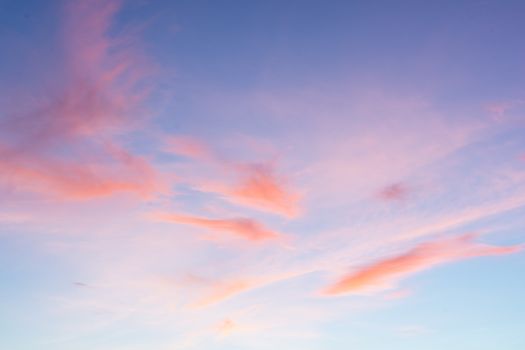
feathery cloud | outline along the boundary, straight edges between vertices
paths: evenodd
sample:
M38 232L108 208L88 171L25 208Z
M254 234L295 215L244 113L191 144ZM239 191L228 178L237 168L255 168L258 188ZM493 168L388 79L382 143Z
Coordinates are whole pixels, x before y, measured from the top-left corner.
M178 214L157 213L152 215L155 219L163 221L199 227L214 231L223 232L254 242L277 238L281 236L281 234L275 231L270 230L256 220L244 218L212 219L194 216Z
M201 162L206 162L229 174L234 179L222 182L212 181L205 181L196 185L200 190L219 194L222 198L233 203L276 214L291 218L298 216L300 212L299 205L300 195L290 187L284 176L277 173L275 164L271 162L256 163L236 162L225 159L217 155L208 145L196 138L188 136L173 136L166 138L164 149L168 152L177 154Z
M462 236L423 243L401 255L383 259L361 268L347 275L328 287L323 291L323 295L338 295L381 290L395 286L398 281L420 271L429 269L437 265L464 259L481 256L500 255L511 254L519 251L523 248L519 246L499 247L472 242L475 236L470 233Z
M133 192L145 196L150 195L164 187L159 175L151 164L143 157L132 153L119 144L118 136L130 130L139 119L140 105L145 90L138 88L142 78L143 65L138 64L138 56L128 47L124 48L117 38L110 38L107 33L111 26L113 17L121 2L94 0L69 2L65 6L65 18L63 32L65 50L63 79L60 90L40 92L40 98L37 103L30 103L25 111L18 111L8 114L3 121L0 135L3 139L0 149L0 184L11 190L36 192L68 199L83 199L109 195L119 192Z

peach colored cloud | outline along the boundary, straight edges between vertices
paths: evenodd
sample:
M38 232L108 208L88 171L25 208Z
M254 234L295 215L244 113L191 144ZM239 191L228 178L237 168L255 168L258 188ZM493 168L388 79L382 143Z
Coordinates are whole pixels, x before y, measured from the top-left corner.
M139 103L144 91L138 88L141 68L133 65L136 56L129 50L116 48L119 40L106 36L112 22L112 17L119 8L120 1L82 0L65 3L64 39L65 47L63 90L43 92L35 105L29 105L26 111L13 113L7 116L0 134L4 140L0 147L0 184L11 190L29 191L54 195L66 199L91 198L121 192L132 192L147 196L165 187L155 169L144 157L132 153L119 144L118 136L129 130L137 121L140 110Z
M201 308L206 307L222 302L235 296L241 293L251 289L257 286L257 283L247 280L238 279L238 280L229 281L221 283L214 284L210 292L205 296L192 305L196 308Z
M147 198L153 192L166 190L155 171L145 159L128 153L124 150L114 148L107 152L112 154L108 160L116 162L109 162L104 159L89 158L83 155L84 159L70 160L61 159L57 157L40 157L36 155L18 155L14 157L2 157L0 164L0 182L12 189L41 193L66 199L88 199L96 197L109 195L118 192L132 192Z
M237 323L232 320L228 318L223 320L219 323L218 324L216 328L218 333L223 336L225 336L229 335L239 328L238 327Z
M301 196L289 186L286 180L282 177L276 174L274 166L266 163L260 164L237 164L229 169L233 169L234 179L221 182L214 180L205 180L200 182L195 185L198 190L217 194L223 199L229 202L254 209L279 215L290 218L296 218L301 212L299 203L300 203Z
M3 174L0 178L9 186L21 190L26 190L56 196L67 199L88 199L112 194L116 192L134 192L146 196L156 187L153 180L146 182L142 179L134 178L126 178L125 173L114 172L114 174L96 164L90 165L82 165L48 160L44 162L33 162L29 164L0 164L0 169Z
M175 137L169 138L165 147L168 151L191 158L198 161L206 161L229 174L232 179L221 182L214 180L201 182L197 186L200 190L219 194L224 199L233 203L273 213L292 218L298 216L299 212L300 195L293 190L283 176L277 174L274 163L238 163L222 159L216 155L203 143L191 137Z
M421 244L401 255L384 259L363 267L353 272L326 288L322 293L329 296L381 290L391 287L398 281L411 275L438 265L463 259L481 256L512 254L521 250L523 246L515 246L503 247L487 245L473 242L475 236L470 234Z
M230 202L292 218L298 216L300 211L299 207L300 195L290 187L285 178L277 173L275 164L271 162L261 163L239 163L222 158L205 143L198 139L190 136L170 136L165 139L164 149L168 152L177 154L198 161L210 164L229 174L233 179L229 181L219 182L215 179L211 181L203 181L197 186L200 190L217 193L225 199Z
M285 180L277 175L272 164L245 164L238 167L239 177L239 181L231 187L225 188L220 193L230 201L239 203L244 205L290 217L296 217L299 213L299 204L300 196L288 187Z
M287 271L284 270L277 273L261 274L255 274L247 276L239 276L234 278L222 280L210 280L195 276L190 276L189 285L199 285L205 288L204 296L200 298L192 304L193 307L200 308L211 306L217 304L234 297L242 293L260 288L279 282L295 278L299 276L304 275L305 271Z
M277 238L281 236L281 234L267 228L262 224L254 220L245 218L216 219L212 219L180 214L157 213L152 215L154 218L159 220L181 224L199 227L214 231L223 232L254 242Z

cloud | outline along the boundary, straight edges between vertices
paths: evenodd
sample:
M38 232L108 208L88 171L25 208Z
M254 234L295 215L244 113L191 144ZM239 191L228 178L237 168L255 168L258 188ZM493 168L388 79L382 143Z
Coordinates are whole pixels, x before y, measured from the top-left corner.
M254 282L248 280L238 279L239 280L228 281L220 283L215 283L212 287L210 292L193 304L193 307L201 308L213 305L222 302L235 296L241 293L249 290L255 288L258 284Z
M162 191L164 187L161 183L158 175L145 159L131 154L122 149L118 150L114 149L111 156L102 158L96 158L92 155L83 154L77 155L77 159L62 159L52 156L42 157L36 154L24 154L11 157L0 149L0 168L1 172L0 181L3 185L11 189L34 192L71 200L86 199L109 195L119 192L133 192L146 198L156 191Z
M193 159L200 160L210 160L214 157L212 152L207 145L202 142L194 137L186 136L168 136L164 141L164 150L167 152L176 154Z
M197 286L203 288L203 296L190 305L196 308L203 308L217 304L230 299L242 293L266 287L275 283L292 279L304 275L304 271L286 271L286 267L276 272L272 271L268 273L255 272L248 275L241 275L233 276L220 280L208 279L196 276L190 276L190 280L185 282L192 286Z
M245 164L238 166L239 181L232 186L218 190L226 199L230 201L288 217L296 217L299 213L299 202L300 196L287 187L286 181L276 174L275 167L271 164L268 163L264 164Z
M5 224L22 223L31 221L31 217L30 215L16 212L4 212L0 211L0 224Z
M198 162L203 162L213 166L227 174L230 180L219 181L215 179L201 181L195 186L201 191L217 193L224 199L233 203L276 214L291 218L297 217L300 212L299 205L300 195L290 187L284 176L277 173L275 162L261 162L257 163L237 162L221 157L204 142L195 137L187 136L169 136L164 139L164 151L186 157Z
M524 104L525 101L521 99L513 99L515 100L510 100L490 103L486 106L486 110L491 116L494 121L502 121L506 119L508 112Z
M217 325L216 329L219 334L223 336L227 336L231 334L236 331L239 327L237 323L232 320L228 318L223 320Z
M322 293L329 296L383 290L395 286L398 281L418 272L429 269L437 265L464 259L481 256L512 254L521 250L523 246L515 246L503 247L487 245L473 242L475 235L467 234L462 236L423 243L403 254L377 261L345 276L325 289Z
M413 291L409 289L398 289L384 295L384 299L389 300L394 300L403 299L408 297L412 295Z
M383 200L388 201L397 201L405 199L408 195L409 191L408 187L402 183L393 183L381 189L378 193L378 197Z
M85 0L66 3L63 33L65 51L64 60L64 69L56 78L59 89L38 92L39 98L29 100L28 106L22 106L6 115L2 123L0 151L0 184L12 191L27 191L56 196L65 199L83 199L109 195L119 192L132 192L148 196L164 188L160 176L144 157L132 153L120 145L119 137L133 128L140 118L140 104L145 92L141 87L143 65L138 64L139 58L130 48L120 44L121 38L109 38L107 33L111 26L113 16L119 8L120 1Z
M153 218L164 221L204 228L209 230L228 233L228 234L254 242L279 238L281 234L267 228L262 224L254 220L245 218L214 219L178 214L157 213L152 215Z

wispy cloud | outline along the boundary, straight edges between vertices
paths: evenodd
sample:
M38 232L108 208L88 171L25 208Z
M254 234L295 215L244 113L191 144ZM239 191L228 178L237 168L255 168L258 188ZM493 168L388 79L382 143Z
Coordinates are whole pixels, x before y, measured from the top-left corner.
M193 305L193 307L200 308L206 307L212 305L222 302L250 289L254 288L257 284L252 281L239 279L240 280L236 280L219 283L214 284L211 289L205 296L196 301Z
M464 259L481 256L512 254L521 250L522 246L499 247L473 242L475 235L467 234L462 236L434 241L421 244L403 254L377 261L345 276L323 290L323 295L338 295L376 291L391 288L399 281L418 272L431 268L437 265Z
M273 164L265 163L267 164L243 164L237 167L238 173L238 182L230 186L215 186L214 188L218 193L231 202L237 203L265 211L276 213L291 218L296 217L299 213L299 204L300 196L288 187L285 180L277 175Z
M393 183L381 189L377 194L378 198L387 201L397 201L401 200L406 199L409 193L409 188L405 184L401 183Z
M266 227L262 224L255 220L246 218L212 219L201 217L180 214L162 213L157 213L150 215L155 219L180 224L204 228L208 230L225 233L245 239L254 242L279 238L281 234Z
M148 196L163 187L159 175L154 168L146 159L127 150L121 145L118 136L132 129L139 119L140 103L145 91L139 88L143 65L138 64L138 58L132 50L119 44L119 39L109 37L107 33L112 23L113 16L119 8L120 1L105 1L96 0L70 2L66 3L63 35L65 46L64 71L58 91L40 91L39 101L20 107L18 112L8 114L2 125L0 151L1 183L11 189L49 194L68 199L89 198L108 195L119 192L133 192Z
M72 159L65 160L54 157L42 157L30 154L4 158L0 165L2 172L0 179L4 185L14 189L41 193L67 199L86 199L108 195L118 192L133 192L147 197L152 193L163 188L155 171L144 158L132 155L124 150L120 150L107 160L98 160L84 154L81 158L85 158L83 163ZM106 163L111 160L117 164Z
M206 144L197 139L193 137L187 136L170 136L165 138L164 143L164 150L169 153L172 153L186 157L197 160L207 160L212 161L214 157L213 153Z
M277 214L291 218L297 217L300 213L299 204L301 197L289 184L284 175L278 174L275 162L261 162L253 163L232 161L217 154L206 144L197 138L186 136L172 136L165 139L165 150L180 155L187 157L199 162L206 162L228 174L229 179L220 182L215 179L204 180L196 184L197 188L203 191L216 193L226 200L241 205Z
M218 324L216 328L218 333L223 336L225 336L229 335L238 329L239 327L236 322L228 318L223 320Z

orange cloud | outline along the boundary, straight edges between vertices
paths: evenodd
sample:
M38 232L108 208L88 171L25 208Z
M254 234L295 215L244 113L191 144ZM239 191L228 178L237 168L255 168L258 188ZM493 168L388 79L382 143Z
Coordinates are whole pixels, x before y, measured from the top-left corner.
M511 254L521 250L523 246L498 247L473 242L474 235L468 234L457 237L421 244L404 254L375 262L356 271L344 277L324 290L323 295L338 295L385 289L394 286L396 282L413 274L433 267L440 264L473 257L482 256Z
M241 238L252 241L259 241L278 238L280 234L267 228L263 225L255 220L243 218L223 219L211 219L193 216L177 214L154 214L154 218L164 221L193 226L200 227L210 230L228 233Z
M259 209L283 215L289 217L296 217L299 213L299 195L287 188L284 180L276 175L274 168L271 164L252 164L239 166L240 181L231 187L224 190L221 194L231 201L236 202Z
M220 183L212 182L200 184L197 189L204 191L216 193L229 202L291 218L297 217L300 212L299 202L301 196L288 187L284 179L276 174L274 166L270 164L241 164L239 165L230 165L229 169L233 169L236 178L233 183Z
M197 161L203 161L217 167L231 175L234 179L223 183L211 182L204 182L198 186L200 190L217 193L230 202L292 218L299 214L299 206L300 196L289 187L284 177L277 174L274 164L270 162L253 164L247 163L239 163L224 159L216 154L203 142L193 137L187 136L172 136L166 138L164 147L166 151L187 157Z

